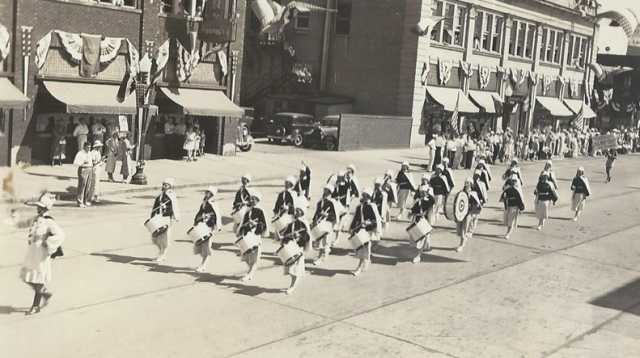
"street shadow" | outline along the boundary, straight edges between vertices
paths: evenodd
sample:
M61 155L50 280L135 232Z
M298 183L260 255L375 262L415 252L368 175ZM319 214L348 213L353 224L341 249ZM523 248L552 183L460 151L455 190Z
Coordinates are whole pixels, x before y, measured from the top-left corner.
M138 257L125 255L121 255L108 253L92 253L89 255L94 256L103 257L107 259L107 261L128 264L136 261L151 262L153 259L146 257Z
M503 220L495 219L487 219L479 218L479 222L496 223L502 224L503 222Z
M421 262L436 263L464 263L468 262L466 260L462 260L446 257L431 254L427 253L423 253L421 256ZM450 249L450 251L455 251L455 247L454 249Z
M133 205L133 203L129 203L121 201L105 200L103 199L99 201L101 202L93 202L91 206L94 207L103 207L121 205ZM68 202L61 204L55 206L62 207L77 207L77 203L75 201L75 195L73 198L73 202Z
M56 200L63 201L75 201L77 196L77 187L75 186L68 186L65 190L67 191L54 191L50 194L54 194L56 198Z
M221 221L223 226L226 225L234 223L232 222L234 221L232 217L222 216Z
M26 307L22 307L6 306L0 306L0 315L8 315L16 313L25 313L30 308Z
M592 300L588 303L601 307L608 308L640 316L640 277L626 284Z
M399 258L395 257L386 257L376 256L372 254L371 256L371 260L372 264L379 264L389 266L395 266L401 261Z
M310 266L312 267L307 267L306 270L310 275L326 277L333 277L337 275L351 275L352 271L348 270L336 269L327 269L315 266Z
M58 175L52 174L38 173L26 172L27 175L43 177L49 177L54 178L58 180L62 180L77 179L77 176L72 176Z
M499 239L504 239L504 233L503 235L495 234L490 234L474 233L474 237L494 238Z
M135 196L130 196L130 198L141 199L154 199L158 196L156 195L133 195Z
M551 217L550 215L549 219L552 220L558 220L569 221L573 221L573 218L571 217Z
M409 162L409 165L413 167L418 167L422 169L423 169L428 165L423 163ZM387 162L396 163L394 164L400 165L404 162L402 161L401 161L390 159L386 159Z

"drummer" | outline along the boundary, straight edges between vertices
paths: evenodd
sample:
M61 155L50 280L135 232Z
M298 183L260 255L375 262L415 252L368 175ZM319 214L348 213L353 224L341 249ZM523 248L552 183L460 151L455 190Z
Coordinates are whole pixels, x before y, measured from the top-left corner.
M261 200L261 194L255 189L249 190L250 198L247 204L248 208L238 229L238 237L242 237L251 232L259 237L264 236L267 232L267 224L265 215L263 209L258 206ZM256 248L249 250L242 255L242 261L246 262L249 268L249 270L246 275L241 278L242 281L249 281L253 279L261 254L261 245L258 245Z
M322 198L318 201L312 222L314 227L322 221L327 221L331 223L334 232L339 231L338 222L338 215L336 207L336 203L331 197L335 189L333 185L327 184L323 189L323 193ZM333 232L330 232L325 235L313 243L314 247L318 248L320 252L319 256L313 263L314 265L318 265L322 263L330 253L332 244L335 237Z
M446 177L448 185L451 191L453 189L455 185L452 173L450 167L449 157L444 157L442 160L442 164L443 168L442 172L445 177Z
M169 239L172 223L179 221L180 217L178 206L177 197L173 189L175 185L175 179L171 178L166 178L163 182L161 192L155 199L150 216L161 215L170 218L169 226L164 230L155 231L152 235L152 242L157 246L159 253L155 260L157 262L161 262L165 260L169 244Z
M352 190L355 194L355 196L359 197L359 189L360 191L359 185L359 181L357 180L356 173L356 168L354 164L351 164L347 166L345 174L345 181L351 186Z
M507 169L503 175L503 180L507 181L512 178L513 175L516 175L520 187L523 187L524 185L521 177L520 170L517 159L513 159L510 164L509 168L507 168ZM505 184L505 188L507 184L505 182Z
M558 196L550 179L547 173L543 172L540 176L534 194L536 197L536 204L535 211L539 222L536 230L542 230L546 221L549 217L551 202L554 206L558 199Z
M553 165L551 160L547 160L545 164L544 168L540 175L545 174L548 176L548 180L553 186L556 191L558 187L558 186L555 174L553 170L552 165Z
M418 190L418 197L411 210L411 215L415 224L424 218L430 223L432 222L435 202L432 190L428 185L421 185ZM413 263L420 263L422 253L431 251L430 241L431 233L428 233L420 240L416 242L412 241L412 245L417 248L418 251L416 256L412 260Z
M387 194L382 188L383 182L384 182L383 178L376 178L374 182L374 188L372 197L372 201L375 205L381 218L381 225L382 223L381 233L384 233L390 221L390 216L388 203Z
M344 222L347 216L352 201L360 195L354 181L347 181L346 176L346 172L339 172L337 176L336 183L333 195L333 198L341 205L342 209L338 215L338 231L336 231L334 243L338 241L340 232L347 223Z
M291 276L291 283L289 288L285 291L287 295L293 293L299 283L300 279L305 275L305 257L304 252L310 249L310 229L305 217L305 212L306 208L302 207L296 207L294 213L295 218L293 222L286 227L283 231L282 245L286 245L289 241L294 241L302 250L302 255L289 265L284 264L284 274Z
M350 232L352 236L357 234L361 230L365 230L367 235L369 235L370 241L355 250L355 255L359 260L358 267L351 273L355 276L358 276L367 269L371 261L371 241L375 241L379 239L381 227L381 220L376 207L371 201L372 192L371 189L366 188L362 190L360 204L356 209L353 220L350 226Z
M302 164L297 182L295 185L294 190L299 196L304 196L308 202L310 199L310 194L311 172L310 168L303 160Z
M480 181L484 183L486 188L487 193L490 189L490 183L492 179L490 170L484 159L480 159L476 167L476 170L480 172Z
M469 211L463 220L456 225L457 233L460 238L460 244L455 250L460 253L463 249L467 240L472 238L482 207L482 203L477 192L473 190L473 178L466 178L463 191L469 196Z
M233 203L233 208L232 215L233 215L244 208L246 208L250 198L249 191L249 187L251 180L251 176L248 174L246 174L241 177L241 186L236 193ZM235 232L237 231L238 223L234 223L233 230Z
M289 175L284 182L284 190L279 193L273 210L274 216L275 218L279 218L283 215L294 215L294 199L295 193L293 190L295 183L295 178ZM276 232L275 235L276 240L280 239L279 233Z
M573 221L577 221L584 208L588 196L590 196L591 192L588 178L585 176L584 167L579 167L577 171L576 175L572 181L571 187L572 193L572 210L575 214Z
M473 179L472 190L476 192L482 205L485 205L489 201L487 188L484 182L480 179L482 175L482 171L477 168L474 172Z
M202 260L200 265L194 270L197 272L205 272L207 261L212 254L211 241L214 233L222 230L222 223L221 221L222 215L215 202L215 197L218 193L218 189L210 185L205 192L203 200L195 216L193 225L195 226L201 223L205 223L211 231L210 234L194 243L194 254L201 256Z
M416 189L412 175L409 172L410 167L408 162L403 162L395 180L397 184L398 192L398 204L399 212L397 218L399 220L403 219L404 212L409 204L409 200L411 193L415 191Z
M436 166L434 175L430 178L430 185L433 189L435 200L434 213L433 217L434 219L433 226L437 223L439 215L444 212L445 201L448 194L450 193L451 189L448 185L448 182L445 175L443 173L444 167L440 164Z
M382 188L387 194L388 203L388 207L390 208L397 204L398 201L397 186L393 179L394 178L392 170L387 170L383 177L383 181Z
M504 221L507 231L504 238L508 240L510 236L518 226L518 215L525 209L524 202L524 197L521 188L519 178L515 173L511 178L507 179L506 183L500 198L500 201L504 203L505 212L504 213Z

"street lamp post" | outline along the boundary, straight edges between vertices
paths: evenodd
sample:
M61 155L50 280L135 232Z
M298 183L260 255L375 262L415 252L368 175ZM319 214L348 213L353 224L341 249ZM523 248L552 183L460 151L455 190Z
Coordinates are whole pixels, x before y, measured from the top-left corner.
M139 64L139 69L138 76L135 87L136 97L138 132L138 136L136 152L136 172L132 177L131 184L143 185L147 185L147 178L143 171L145 166L144 157L144 144L142 139L143 125L145 118L145 108L148 107L147 92L149 85L149 74L152 64L148 54L145 54Z

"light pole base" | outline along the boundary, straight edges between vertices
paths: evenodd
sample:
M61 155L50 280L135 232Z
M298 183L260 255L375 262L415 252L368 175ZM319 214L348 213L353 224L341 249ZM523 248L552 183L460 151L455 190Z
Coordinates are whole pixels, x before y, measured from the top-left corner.
M136 167L136 172L132 177L130 182L131 184L140 185L147 185L147 180L146 176L143 171L145 164L143 161L139 161Z

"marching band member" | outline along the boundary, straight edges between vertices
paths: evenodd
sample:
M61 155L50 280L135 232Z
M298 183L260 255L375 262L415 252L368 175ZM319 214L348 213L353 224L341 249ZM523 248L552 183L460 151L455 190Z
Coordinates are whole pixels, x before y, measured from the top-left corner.
M555 190L557 190L558 186L555 174L552 168L552 162L551 160L547 160L545 164L544 169L541 173L542 174L547 174L549 182L553 185Z
M439 215L444 212L445 200L451 189L449 188L447 180L443 173L443 168L442 164L436 166L434 175L430 178L430 185L433 189L434 195L436 202L434 208L434 214L433 216L434 220L433 224L437 223Z
M29 315L39 313L41 308L47 305L53 294L47 290L47 285L51 281L52 275L52 266L51 262L53 258L64 255L60 246L64 240L65 235L61 228L49 214L55 201L49 194L44 193L36 204L37 208L37 216L29 231L28 250L20 272L20 276L23 281L33 288L34 292L34 298L31 308L24 314Z
M390 220L389 206L388 205L387 194L382 188L383 178L376 178L374 182L374 188L372 196L372 201L375 205L381 218L381 222L382 226L381 229L381 233L384 233L384 231L387 227Z
M512 178L513 175L516 175L517 179L519 182L519 186L522 187L524 186L521 176L520 171L520 169L518 165L518 161L517 159L513 159L510 164L510 166L505 172L503 175L503 180L507 181Z
M372 190L366 188L362 190L361 197L361 203L356 209L355 215L350 227L350 232L352 236L359 232L361 230L365 230L372 240L355 250L355 255L359 260L359 264L355 271L351 272L354 276L358 276L367 269L370 264L371 258L371 241L378 240L382 224L377 209L371 201Z
M449 159L448 157L444 157L442 161L443 170L442 171L447 180L448 185L451 191L453 189L455 185L452 173L451 172L449 165L450 164Z
M432 223L435 201L431 188L427 185L421 185L418 190L418 197L411 210L411 215L414 222L418 222L423 218L430 223ZM421 260L421 256L423 252L431 251L430 241L431 233L429 233L420 240L416 242L412 242L412 245L417 248L418 251L416 256L412 260L413 263L419 263Z
M251 232L258 236L263 236L268 232L266 218L263 209L258 206L261 199L261 195L256 189L251 189L249 202L247 203L248 209L244 216L237 233L238 237L241 237ZM258 245L257 247L244 253L242 256L242 261L246 262L249 268L248 273L241 278L242 281L250 281L253 279L261 254L261 245Z
M395 180L397 184L398 192L398 201L399 213L397 217L399 219L403 219L404 212L407 208L408 203L410 194L416 190L416 187L412 176L409 172L409 162L403 162L400 170L396 176Z
M325 220L331 223L333 228L336 233L339 231L338 222L338 217L340 213L338 213L336 203L331 197L335 189L331 184L327 184L323 189L323 197L318 201L312 222L314 226L320 222ZM312 263L315 265L319 265L329 255L334 238L333 233L328 233L316 242L313 244L319 248L320 254L318 258Z
M215 195L217 195L218 190L216 187L210 186L205 192L204 198L194 219L194 226L203 221L211 230L211 234L206 237L205 238L194 243L194 254L198 254L201 255L202 260L200 265L194 270L197 272L205 272L207 261L212 254L211 239L215 232L219 232L222 228L221 213L215 202Z
M433 139L433 146L432 153L433 157L431 170L435 170L436 167L441 164L442 160L443 153L446 142L442 135L436 134Z
M463 221L457 224L457 233L460 237L460 244L455 250L460 253L463 249L467 240L472 238L482 207L482 203L477 192L473 190L473 179L466 178L463 191L469 196L469 210Z
M508 178L500 198L500 201L504 203L505 210L504 217L505 226L507 227L507 231L504 237L508 239L518 225L518 217L521 211L525 210L524 201L524 197L521 188L518 176L514 174L509 180Z
M359 184L359 183L355 174L356 174L356 170L355 165L351 164L347 166L344 178L348 185L351 187L352 193L355 197L359 197L360 196L359 189L360 191Z
M284 245L293 240L302 250L302 254L292 263L288 265L284 264L284 275L291 275L291 283L289 288L285 292L289 294L293 293L299 283L300 279L305 275L305 257L304 252L309 249L310 239L310 229L305 217L305 207L296 207L294 213L295 218L293 222L286 227L283 231L283 235L282 244Z
M388 203L388 207L391 208L392 206L397 204L398 200L397 186L393 179L393 174L392 170L387 170L383 176L383 180L382 189L387 193Z
M152 242L159 248L159 253L155 260L157 262L161 262L165 260L167 251L169 244L169 238L171 223L174 221L179 221L180 217L177 200L177 196L173 190L176 181L172 178L166 178L163 182L161 192L155 199L153 207L150 216L160 215L171 218L170 224L165 230L157 231L152 235Z
M576 175L572 181L571 188L573 193L572 198L572 211L576 212L573 221L577 221L585 206L587 197L590 196L591 192L589 183L588 179L585 175L584 168L580 166L577 171Z
M311 172L310 167L303 162L301 167L299 177L294 189L299 196L304 196L308 200L310 200L310 195L309 190L310 192Z
M606 161L605 163L606 177L607 175L606 181L607 183L611 181L611 173L614 166L614 163L617 158L617 153L615 149L611 148L610 150L605 152Z
M536 197L536 205L535 207L536 215L539 221L538 225L537 230L542 230L545 222L549 217L549 212L551 203L552 201L554 206L557 200L558 200L558 196L553 186L549 180L548 174L544 173L540 175L538 183L534 192L534 194Z
M338 224L339 229L336 233L334 244L338 241L340 230L345 229L342 227L348 225L344 221L350 210L351 203L353 199L359 196L358 189L354 181L347 181L346 174L345 172L339 172L337 176L333 197L342 207L342 210L340 210Z
M480 179L485 185L487 193L490 189L490 183L492 179L491 173L489 168L484 159L480 159L477 165L476 166L476 170L480 170Z
M485 183L481 181L482 171L477 168L474 172L473 179L472 190L476 192L482 205L485 205L489 201L487 189Z
M293 188L295 184L295 180L292 176L288 176L285 180L284 185L284 190L279 193L273 210L274 216L277 218L283 215L294 215L294 193ZM280 239L279 233L276 231L275 236L276 240Z
M241 177L241 186L236 193L234 198L232 215L236 213L246 207L250 199L249 187L251 180L251 176L248 174L246 174ZM237 233L238 223L234 223L233 231Z

